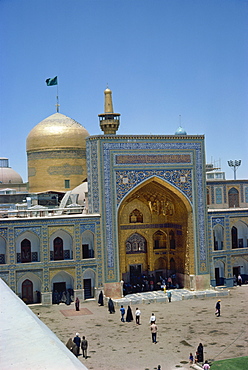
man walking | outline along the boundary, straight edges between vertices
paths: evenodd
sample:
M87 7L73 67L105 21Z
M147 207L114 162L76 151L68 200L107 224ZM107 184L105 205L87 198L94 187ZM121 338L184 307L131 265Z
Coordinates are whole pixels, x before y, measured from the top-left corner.
M122 304L120 309L121 317L121 321L124 322L125 321L124 318L125 313L125 309Z
M85 336L82 337L81 347L83 356L86 360L87 356L87 351L88 343L86 339L85 340Z
M140 325L140 318L141 312L137 307L135 313L136 320L136 324Z
M80 348L81 338L79 337L79 333L76 333L76 337L75 335L73 342L76 344L77 348L77 352L76 356L78 357L79 356Z
M156 339L157 333L157 324L156 326L155 322L152 322L150 327L152 335L152 343L155 343L156 345L157 341Z
M220 304L221 300L218 300L216 304L216 309L215 316L216 314L218 318L220 315Z
M150 318L150 323L151 325L154 321L154 324L156 322L156 318L154 314L153 312Z

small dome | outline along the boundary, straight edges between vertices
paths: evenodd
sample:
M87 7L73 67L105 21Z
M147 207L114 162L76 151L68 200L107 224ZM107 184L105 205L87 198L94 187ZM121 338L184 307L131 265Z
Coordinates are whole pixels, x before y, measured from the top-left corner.
M187 132L180 126L179 126L175 133L175 135L187 135Z
M86 142L85 140L89 135L88 131L80 124L74 120L60 113L55 113L42 121L35 126L30 132L27 138L26 145L27 151L31 151L39 149L43 150L48 149L70 148L74 148L83 149L86 147Z
M18 184L23 183L22 177L14 170L10 167L8 165L8 159L6 158L0 158L0 183L3 184L10 184L10 183L14 184Z

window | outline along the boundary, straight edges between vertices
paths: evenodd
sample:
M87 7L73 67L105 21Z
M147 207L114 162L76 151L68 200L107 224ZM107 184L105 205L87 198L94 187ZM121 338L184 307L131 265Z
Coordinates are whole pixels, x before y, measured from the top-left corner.
M128 238L125 244L126 246L126 252L127 254L136 253L146 253L146 239L142 236L137 233L134 233Z
M238 231L236 227L234 225L231 230L232 240L232 249L234 249L238 248Z
M143 223L143 214L137 209L136 209L132 211L129 217L129 222L132 223Z
M224 203L222 201L222 188L219 187L215 189L215 192L216 204L220 204Z
M21 262L24 263L31 262L31 244L29 240L28 239L24 239L21 243Z
M246 187L245 190L245 202L248 203L248 187Z
M231 188L228 193L229 207L229 208L238 207L239 207L239 193L237 189L235 188Z
M62 260L64 259L63 246L63 241L60 237L56 237L58 238L55 238L53 243L54 249L54 260Z
M88 244L83 244L82 247L83 259L94 258L94 250L90 248L90 245Z
M207 174L207 179L213 179L214 178L214 174Z
M166 248L166 234L161 231L157 231L153 236L154 244L154 249L161 249Z
M224 239L224 230L222 226L218 225L216 225L213 231L214 245L214 250L221 250L223 249Z
M70 188L70 180L65 180L65 188L68 189Z

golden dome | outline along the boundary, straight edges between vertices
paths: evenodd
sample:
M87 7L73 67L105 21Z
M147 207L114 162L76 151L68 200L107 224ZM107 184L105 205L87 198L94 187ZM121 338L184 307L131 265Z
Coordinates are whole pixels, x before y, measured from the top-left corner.
M26 143L26 148L27 152L31 151L52 149L65 148L80 148L84 149L86 146L86 142L85 140L89 135L88 131L80 124L74 120L60 113L55 113L42 121L35 126L30 132L27 138Z

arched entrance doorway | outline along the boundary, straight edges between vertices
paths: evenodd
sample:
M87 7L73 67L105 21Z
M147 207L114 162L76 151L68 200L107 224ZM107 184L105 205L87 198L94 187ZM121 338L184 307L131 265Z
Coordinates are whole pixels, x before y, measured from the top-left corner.
M28 279L26 279L22 284L22 297L23 301L27 304L29 304L33 303L33 282Z
M158 288L161 282L170 278L174 286L184 286L186 275L189 281L189 274L195 272L190 270L190 265L194 267L194 261L190 262L190 258L194 260L194 242L192 226L192 208L188 200L180 191L170 184L158 178L152 178L136 188L124 199L119 208L118 218L120 272L120 278L124 281L126 285L133 285L134 281L140 284L141 290L154 289Z
M57 304L61 301L70 304L72 297L73 299L74 293L74 280L72 276L68 273L64 271L58 271L54 276L51 281L52 301L53 304Z

